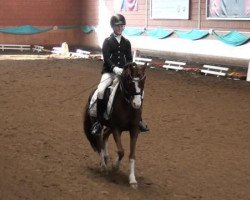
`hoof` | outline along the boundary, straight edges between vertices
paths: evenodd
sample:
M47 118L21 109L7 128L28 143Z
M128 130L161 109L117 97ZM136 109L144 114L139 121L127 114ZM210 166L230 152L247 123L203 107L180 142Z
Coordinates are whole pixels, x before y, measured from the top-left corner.
M104 159L106 165L108 166L108 165L110 161L110 157L109 156L105 156Z
M105 168L101 168L101 174L104 175L104 176L109 175L109 171L106 169Z
M101 164L100 167L101 172L106 172L106 174L108 170L107 165L103 164Z
M120 170L120 166L116 164L112 166L113 171L118 172Z
M138 184L136 183L130 183L130 187L134 189L137 189L138 188Z

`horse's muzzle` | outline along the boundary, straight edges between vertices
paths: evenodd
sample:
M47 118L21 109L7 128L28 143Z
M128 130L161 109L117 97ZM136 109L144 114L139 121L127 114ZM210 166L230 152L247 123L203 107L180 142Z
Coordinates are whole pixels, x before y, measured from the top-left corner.
M141 107L142 101L142 96L140 95L135 95L131 103L133 108L135 109L139 109Z

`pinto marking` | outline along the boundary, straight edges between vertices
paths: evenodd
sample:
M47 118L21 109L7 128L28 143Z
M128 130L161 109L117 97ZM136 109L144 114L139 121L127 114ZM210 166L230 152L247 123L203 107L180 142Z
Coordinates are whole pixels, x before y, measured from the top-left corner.
M136 95L135 94L132 101L132 105L135 109L139 109L141 107L142 101L141 88L139 87L139 83L140 79L138 78L134 78L133 81L135 85Z

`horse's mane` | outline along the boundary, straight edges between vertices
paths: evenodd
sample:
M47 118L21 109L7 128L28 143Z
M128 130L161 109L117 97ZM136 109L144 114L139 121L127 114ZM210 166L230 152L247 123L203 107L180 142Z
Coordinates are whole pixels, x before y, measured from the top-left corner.
M126 76L130 71L130 67L133 66L137 66L137 64L133 62L131 62L127 63L127 64L123 66L123 71L122 76Z
M146 67L147 66L147 62L146 64L142 66L138 65L134 62L130 62L128 63L123 67L123 71L122 76L123 78L129 75L130 76L144 76Z
M132 66L136 66L138 65L134 62L129 62L123 66L124 71L125 71L130 67L128 66L134 65Z

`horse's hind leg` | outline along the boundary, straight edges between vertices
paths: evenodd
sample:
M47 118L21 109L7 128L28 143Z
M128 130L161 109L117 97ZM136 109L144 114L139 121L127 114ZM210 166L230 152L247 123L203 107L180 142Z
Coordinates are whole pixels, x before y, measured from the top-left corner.
M107 165L110 158L109 159L108 144L108 140L111 133L111 130L110 129L106 129L104 132L103 139L103 143L104 147L103 145L104 153L104 158L106 165Z
M101 158L101 170L103 171L107 171L107 167L109 158L108 147L108 139L111 132L110 129L105 129L103 135L103 141L101 150L100 154Z
M119 170L121 161L124 156L124 151L121 141L121 132L117 130L115 130L114 132L113 130L113 135L117 148L117 155L118 155L115 161L115 163L113 167L115 170Z

